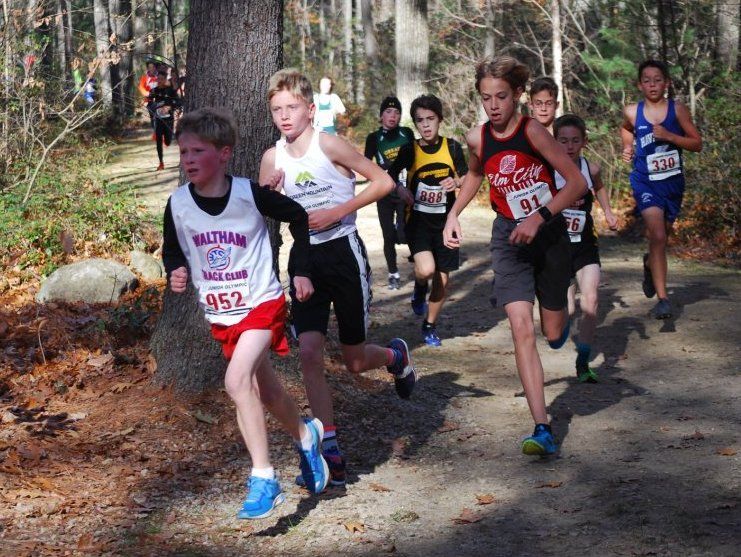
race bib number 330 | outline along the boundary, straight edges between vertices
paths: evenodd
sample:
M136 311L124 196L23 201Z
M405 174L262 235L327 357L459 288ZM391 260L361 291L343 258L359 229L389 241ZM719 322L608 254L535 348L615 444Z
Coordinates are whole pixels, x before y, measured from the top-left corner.
M672 150L664 152L656 153L647 156L646 160L649 174L650 181L662 180L681 173L681 162L678 150Z

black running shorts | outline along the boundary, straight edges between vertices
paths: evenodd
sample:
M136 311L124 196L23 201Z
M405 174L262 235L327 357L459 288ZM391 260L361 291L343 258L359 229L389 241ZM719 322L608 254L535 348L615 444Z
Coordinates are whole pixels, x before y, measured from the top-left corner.
M451 272L459 269L459 248L452 249L445 246L443 242L443 238L442 229L436 229L417 219L415 219L413 214L406 226L406 234L407 240L412 256L418 253L428 251L432 253L435 263L436 270L440 272Z
M304 332L315 331L327 335L330 306L333 306L338 325L340 343L347 345L356 345L365 341L369 319L369 313L371 298L371 272L364 244L356 231L346 236L310 246L311 278L315 293L307 300L303 302L296 300L292 279L290 290L292 305L291 311L293 332L297 336ZM293 277L292 266L289 262L289 276Z
M582 238L582 241L570 243L571 263L571 268L573 278L579 270L589 265L594 264L601 265L599 254L597 239L593 234Z
M567 306L567 290L570 284L571 272L570 242L567 235L565 220L559 215L542 227L531 244L525 245L511 245L508 239L516 225L516 221L500 216L496 217L493 224L490 248L492 255L492 267L495 273L494 294L500 307L512 302L519 301L534 303L536 297L543 308L554 311L561 310Z

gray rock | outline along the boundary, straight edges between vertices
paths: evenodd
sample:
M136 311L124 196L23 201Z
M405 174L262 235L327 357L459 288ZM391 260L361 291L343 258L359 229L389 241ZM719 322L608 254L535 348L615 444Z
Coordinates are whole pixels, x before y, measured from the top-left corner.
M72 302L81 301L91 303L106 303L117 301L121 294L138 286L138 280L129 268L122 264L112 260L100 259L89 259L61 267L44 280L36 297L37 302L61 301Z
M164 270L162 265L159 260L144 252L140 251L132 251L130 254L130 266L133 271L139 274L144 278L150 280L160 278L164 275Z

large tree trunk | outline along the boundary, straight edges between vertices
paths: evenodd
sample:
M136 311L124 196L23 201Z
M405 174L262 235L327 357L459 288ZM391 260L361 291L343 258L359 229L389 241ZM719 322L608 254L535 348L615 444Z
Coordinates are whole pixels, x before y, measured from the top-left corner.
M739 28L739 16L740 0L718 0L717 5L717 57L725 70L735 71L737 66L738 56Z
M396 27L395 36L396 68L396 93L401 102L405 121L410 117L406 116L412 101L415 97L426 92L426 84L429 56L429 47L427 17L427 0L398 0L396 3L395 22Z
M366 78L368 66L367 59L364 52L364 46L360 38L363 34L362 9L362 0L355 0L354 37L355 35L354 46L354 50L353 65L355 77L355 102L362 107L365 103L365 96Z
M102 101L105 106L112 106L112 93L111 76L109 60L110 40L109 15L105 0L94 0L94 20L96 52L101 61L99 67L99 77L98 90Z
M562 54L562 32L560 12L560 0L551 0L552 41L552 77L558 88L558 94L557 99L558 107L556 111L556 116L560 116L563 112L563 77Z
M225 108L232 112L239 127L239 137L230 169L232 174L256 178L262 153L278 138L272 123L266 99L269 76L282 66L282 0L234 0L228 3L213 3L209 0L192 0L190 13L187 70L188 80L185 103L186 111L208 106ZM166 291L162 314L152 337L151 348L158 364L156 380L187 390L196 390L222 382L225 363L218 346L211 338L204 318L191 287L187 295L179 295Z
M364 58L368 73L369 95L374 100L380 84L380 53L378 41L372 15L372 0L360 0L359 18L361 22L362 30L362 35L364 38Z
M63 77L62 82L66 81L68 74L68 66L69 62L67 54L65 35L66 34L65 27L64 11L62 3L62 0L56 0L56 11L57 17L55 17L56 53L57 62L60 72Z

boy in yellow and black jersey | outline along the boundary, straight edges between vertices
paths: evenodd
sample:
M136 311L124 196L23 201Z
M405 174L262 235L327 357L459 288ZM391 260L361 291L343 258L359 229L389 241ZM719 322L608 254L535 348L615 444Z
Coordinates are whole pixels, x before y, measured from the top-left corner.
M396 181L402 169L407 169L407 179L406 188L398 188L408 206L406 228L406 236L414 261L415 285L411 303L414 313L424 317L422 332L425 343L431 346L440 346L441 342L436 329L436 322L441 310L447 293L449 273L459 268L459 251L444 246L442 233L448 213L455 200L455 192L468 170L461 145L455 140L437 135L443 118L442 102L433 95L423 95L413 100L410 113L421 138L409 144L402 146L388 174ZM426 301L429 279L433 282L429 299Z

